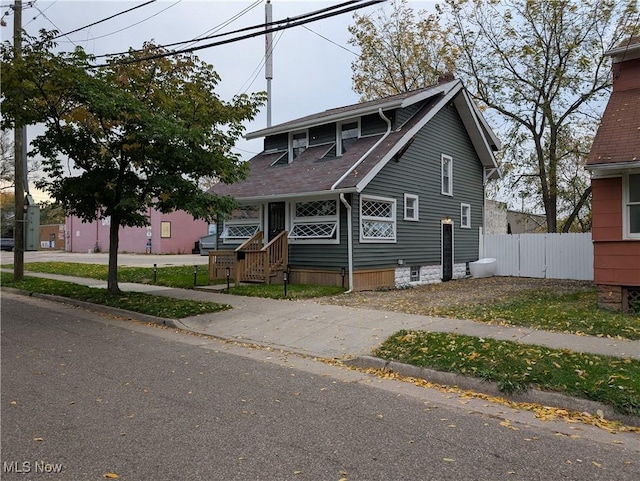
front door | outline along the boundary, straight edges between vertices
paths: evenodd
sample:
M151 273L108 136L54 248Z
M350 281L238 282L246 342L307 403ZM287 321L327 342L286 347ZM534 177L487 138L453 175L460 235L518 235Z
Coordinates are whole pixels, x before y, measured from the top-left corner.
M451 280L453 276L453 226L450 222L442 222L442 280L446 282Z
M268 241L270 241L280 233L285 230L285 202L277 202L273 203L269 203L268 208Z

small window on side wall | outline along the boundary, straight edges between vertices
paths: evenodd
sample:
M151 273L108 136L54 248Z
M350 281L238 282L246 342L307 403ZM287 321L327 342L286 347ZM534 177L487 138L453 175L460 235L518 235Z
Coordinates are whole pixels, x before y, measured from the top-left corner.
M410 194L404 194L404 220L409 221L419 221L419 209L418 196Z
M307 148L308 144L308 140L307 131L301 132L293 133L291 139L290 162L299 156Z
M627 238L636 239L640 238L640 173L633 173L628 175L624 181L624 186L625 212L626 236Z
M442 154L441 159L441 194L446 195L453 196L453 188L452 190L453 182L452 178L453 168L453 160L450 156Z
M461 228L471 228L471 206L468 204L463 204L465 203L461 204L461 217L460 224Z

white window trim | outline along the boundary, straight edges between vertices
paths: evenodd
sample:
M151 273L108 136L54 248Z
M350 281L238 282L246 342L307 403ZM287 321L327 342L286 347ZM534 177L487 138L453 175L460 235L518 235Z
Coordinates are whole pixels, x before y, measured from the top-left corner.
M419 221L419 197L416 195L404 193L404 221ZM412 199L414 202L414 214L412 217L408 216L407 211L408 206L407 201Z
M336 214L329 216L310 216L300 217L296 216L296 206L297 202L290 202L290 217L289 242L295 244L340 244L340 224L339 220L340 206L337 199L329 198L324 199L312 199L314 200L335 202L336 206ZM334 223L334 227L331 238L327 237L295 237L291 235L294 229L296 224L315 224L325 224Z
M258 209L258 217L250 219L226 220L223 223L223 228L220 237L224 244L240 244L250 238L252 236L236 236L230 237L226 236L228 231L228 227L239 226L256 227L254 234L262 228L262 205L257 205Z
M289 133L288 144L288 155L289 163L293 162L294 159L293 154L293 139L295 135L302 134L306 134L306 145L305 150L309 148L309 129L294 131Z
M343 156L342 147L342 127L347 124L356 123L357 125L357 139L361 138L361 125L360 118L354 119L348 121L340 122L336 123L336 156Z
M445 154L441 154L441 164L440 168L441 178L441 195L453 196L453 158L450 156ZM445 178L443 170L444 165L446 160L448 163L448 176L447 189L445 192Z
M460 206L461 206L460 217L460 226L461 228L470 229L471 227L471 204L461 203ZM464 221L464 208L468 209L467 222L466 224Z
M630 206L640 204L636 202L632 204L630 200L630 175L640 175L640 170L632 170L624 174L622 178L622 194L623 200L622 211L624 239L635 240L640 240L640 233L632 233L630 230Z
M360 197L359 213L360 211L359 230L359 239L361 243L397 243L397 227L396 216L397 202L395 198L392 198L364 195ZM388 238L366 237L363 234L363 221L378 221L391 223L393 228L393 238ZM391 203L392 218L384 217L362 216L362 203L367 200L386 202Z

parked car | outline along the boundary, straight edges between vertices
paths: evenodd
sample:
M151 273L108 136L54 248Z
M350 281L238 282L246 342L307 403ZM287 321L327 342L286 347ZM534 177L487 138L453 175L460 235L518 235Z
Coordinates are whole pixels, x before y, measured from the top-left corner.
M0 249L4 251L12 251L14 248L14 239L12 238L1 238L1 240Z

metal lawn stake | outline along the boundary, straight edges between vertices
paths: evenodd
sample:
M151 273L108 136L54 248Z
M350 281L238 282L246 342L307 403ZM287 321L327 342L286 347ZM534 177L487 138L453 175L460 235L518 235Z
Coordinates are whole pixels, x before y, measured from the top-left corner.
M284 270L283 273L283 278L284 292L284 296L287 297L287 288L288 278L288 274L287 270Z
M227 266L225 270L226 274L227 288L227 292L231 291L230 290L230 268L228 267Z
M155 285L157 282L157 265L155 262L153 265L153 281Z
M196 265L194 265L194 287L198 286L197 285L197 274L198 266Z

